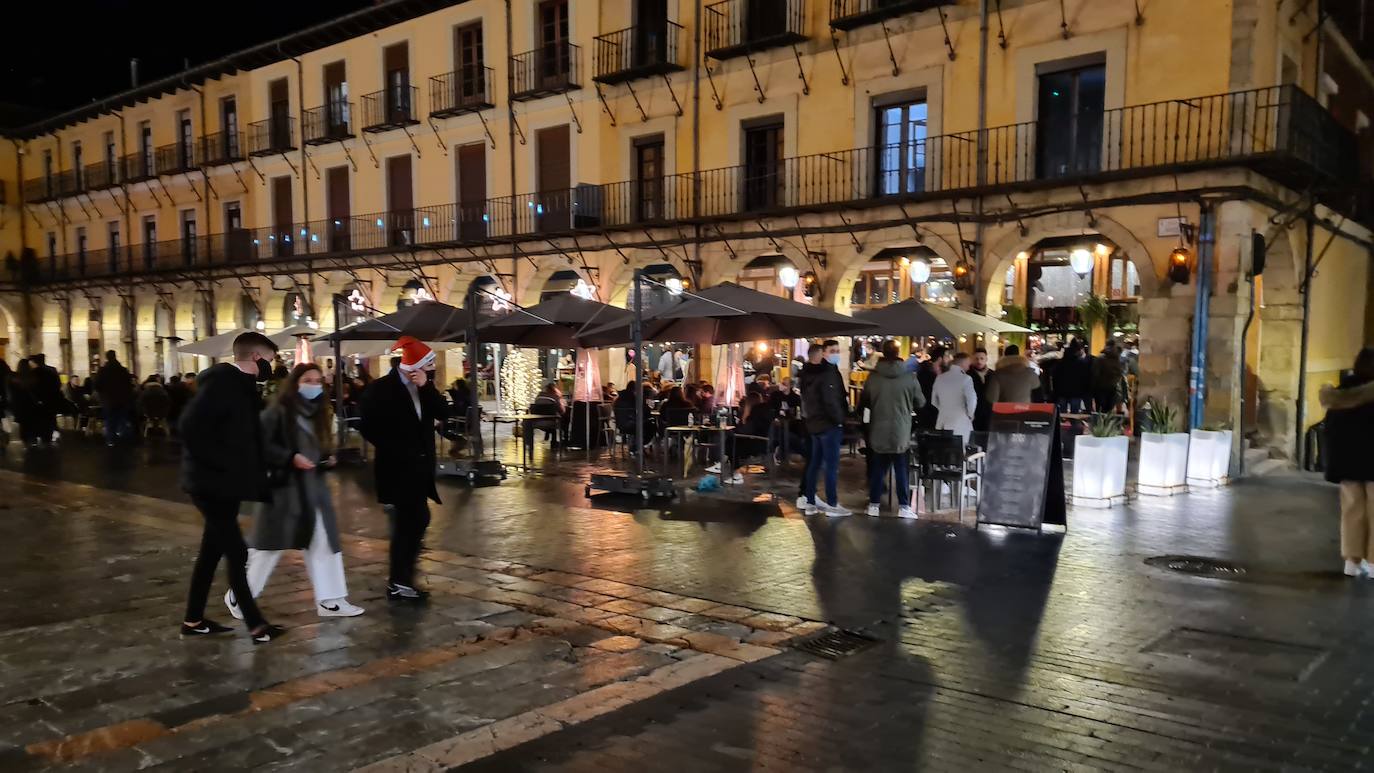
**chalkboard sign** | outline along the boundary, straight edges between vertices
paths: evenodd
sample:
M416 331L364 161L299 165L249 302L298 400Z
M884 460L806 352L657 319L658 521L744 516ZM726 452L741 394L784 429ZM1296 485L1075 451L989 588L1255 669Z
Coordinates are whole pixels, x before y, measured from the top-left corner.
M1053 404L998 403L993 406L977 521L982 523L1039 529L1043 523L1066 525L1066 512L1057 410Z

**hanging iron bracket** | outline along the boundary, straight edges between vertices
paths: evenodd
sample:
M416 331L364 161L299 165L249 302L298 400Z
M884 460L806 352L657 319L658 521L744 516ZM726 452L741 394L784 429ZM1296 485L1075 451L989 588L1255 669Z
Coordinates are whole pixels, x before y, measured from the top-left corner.
M368 132L363 132L361 136L365 145L374 164L374 168L379 168L379 162L373 150L370 142L368 139Z
M110 189L110 196L122 214L127 215L128 210L126 205L121 203L115 189Z
M417 158L423 157L421 151L417 144L414 135L409 130L409 128L403 125L401 128L406 135L415 151Z
M676 115L679 117L683 116L683 109L678 99L675 94L671 79L667 73L663 73L662 76L676 109Z
M151 181L145 182L145 187L152 196L159 207L163 206L161 199L157 194L152 185Z
M357 167L355 162L348 147L344 141L341 139L338 141L346 156L352 170L356 173Z
M496 147L496 142L487 121L480 110L475 113L482 125L485 133L490 143L490 147L494 150Z
M1083 185L1079 183L1078 189L1085 206L1085 212L1088 219L1088 223L1090 227L1096 228L1098 224L1096 217L1089 205L1089 197L1087 192Z
M321 179L321 175L318 167L314 164L312 156L307 152L303 151L302 153L307 163L313 171L317 180Z
M904 203L898 201L898 205L908 226L912 228L916 240L918 244L924 244L924 238L918 225L912 219L910 215L907 211Z
M202 201L204 200L199 191L195 188L194 183L189 174L189 171L183 171L183 175L194 194L195 194L197 201Z
M947 18L943 6L937 6L937 12L938 12L944 36L944 44L947 50L948 59L953 62L956 58L956 50L951 40L947 24Z
M293 176L300 177L301 175L300 171L291 160L284 150L280 154L283 159L292 171Z
M569 93L565 91L564 93L565 99L567 103L578 134L583 134L583 127L577 114Z
M856 235L851 223L842 212L837 212L846 229L857 252L863 253L863 245ZM805 244L803 236L803 244Z
M611 127L613 127L617 125L615 116L602 90L600 83L595 84L596 93L601 103L603 111L608 115Z
M803 84L802 95L809 95L809 84L805 75L799 49L794 42L792 48L798 67L798 75Z
M881 26L884 36L890 61L892 65L892 76L899 76L899 69L891 41L890 33L885 20L881 22Z
M250 155L247 160L249 166L259 178L260 182L265 183L265 177L261 170L257 168L253 159ZM245 192L249 191L246 183L244 186ZM234 168L237 175L237 167ZM242 179L240 176L240 180L242 183Z
M767 229L761 220L756 220L756 224L765 237L769 240L773 249L780 253L781 253L783 249L781 244Z
M642 122L647 122L649 118L640 101L634 89L631 81L626 81L626 85L628 90L631 95L633 100L641 115Z
M1007 46L1007 39L1004 28L1002 13L1002 0L996 0L996 11L999 30L998 28L999 47L1005 50Z
M832 28L830 36L832 47L842 74L842 85L846 86L850 85L850 79L847 72L842 58L839 51L837 35Z
M202 178L205 184L207 191L215 200L219 200L220 198L216 188L213 185L206 171L202 168Z
M1140 3L1140 0L1134 0L1135 10L1135 24L1138 26L1142 26L1144 22L1144 19Z
M87 208L85 204L82 200L79 194L73 198L77 200L79 206L82 210L87 220L92 219L90 212Z
M739 256L730 244L729 239L722 230L719 225L715 225L714 227L717 233L722 239L722 243L732 261L737 261Z
M612 240L608 234L604 236L605 240L610 246L621 258L624 265L629 265L631 261L629 256L623 252L619 246Z
M163 193L171 204L175 205L176 203L175 199L157 177L154 177L149 179L150 190L152 182L156 182L159 188L161 188Z
M1071 32L1067 21L1065 7L1065 0L1059 0L1059 6L1061 13L1061 34L1062 38L1068 40L1071 36Z
M434 134L436 141L440 147L442 152L446 157L448 154L448 149L442 138L439 134L439 129L436 124L433 115L427 116L427 121Z
M758 102L762 104L766 99L766 95L764 90L758 77L754 60L751 54L746 53L745 57L749 67L754 83L754 89L758 95Z
M719 111L723 110L723 104L715 85L712 71L710 67L703 64L703 69L706 73L708 77L708 82L710 86L715 107Z
M519 142L522 146L527 145L527 139L523 131L513 110L512 109L510 116L512 124L519 138Z
M1019 215L1014 202L1010 194L1005 195L1007 200L1018 226L1018 231L1023 238L1029 234L1029 229Z

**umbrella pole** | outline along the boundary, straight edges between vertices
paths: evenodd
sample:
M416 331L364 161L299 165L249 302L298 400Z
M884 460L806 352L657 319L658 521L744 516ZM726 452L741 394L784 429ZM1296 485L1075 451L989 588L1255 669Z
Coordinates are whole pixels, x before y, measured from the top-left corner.
M341 340L336 338L332 343L335 367L335 371L333 376L334 384L336 437L340 439L340 445L346 436L346 419L343 412L342 392L343 388L343 361L341 355Z
M465 419L466 425L465 429L472 444L471 452L475 462L482 456L482 442L480 425L481 415L477 374L477 349L480 345L477 332L477 316L478 290L474 283L469 289L465 303L468 313L466 344L466 358L469 374L468 384L470 396L470 405ZM495 455L495 443L492 451Z
M644 435L643 422L644 396L642 391L643 377L642 305L641 300L641 287L642 269L636 268L633 275L633 300L632 335L634 350L634 359L636 379L635 388L636 392L635 407L635 436L636 442L635 449L636 475L643 475L643 455Z

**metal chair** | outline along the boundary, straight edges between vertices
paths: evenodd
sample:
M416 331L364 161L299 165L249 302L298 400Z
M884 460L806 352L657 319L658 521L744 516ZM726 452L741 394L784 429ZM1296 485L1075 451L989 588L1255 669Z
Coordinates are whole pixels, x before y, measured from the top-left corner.
M985 454L980 451L973 454L968 453L962 437L946 431L920 431L916 437L916 460L912 485L913 502L923 489L923 482L949 485L961 521L966 499L971 483L976 503L981 500L981 478ZM934 510L939 503L939 489L932 486L930 510Z

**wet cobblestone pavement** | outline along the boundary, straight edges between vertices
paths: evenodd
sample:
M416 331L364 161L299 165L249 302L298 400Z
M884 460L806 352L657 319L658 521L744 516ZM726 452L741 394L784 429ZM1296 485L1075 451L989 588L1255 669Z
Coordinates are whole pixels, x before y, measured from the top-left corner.
M1067 533L1040 535L935 521L802 517L791 506L796 480L777 478L777 499L761 476L721 494L688 494L662 507L581 494L585 461L536 458L539 470L488 487L443 483L422 569L436 595L429 609L388 609L381 595L386 525L361 470L344 470L335 479L352 600L369 609L363 617L319 621L300 560L287 558L263 597L269 618L293 629L279 644L255 648L239 633L213 641L179 641L174 632L199 531L198 516L174 487L175 449L158 442L115 452L74 437L56 451L24 454L11 445L0 477L0 770L232 770L252 767L327 770L826 770L1362 769L1374 766L1374 723L1369 704L1374 583L1339 576L1335 489L1303 476L1274 477L1108 511L1072 510ZM793 647L828 625L859 630L876 642L832 661ZM1156 556L1194 556L1230 561L1246 571L1222 579L1173 571ZM842 479L859 480L860 460L846 458Z

